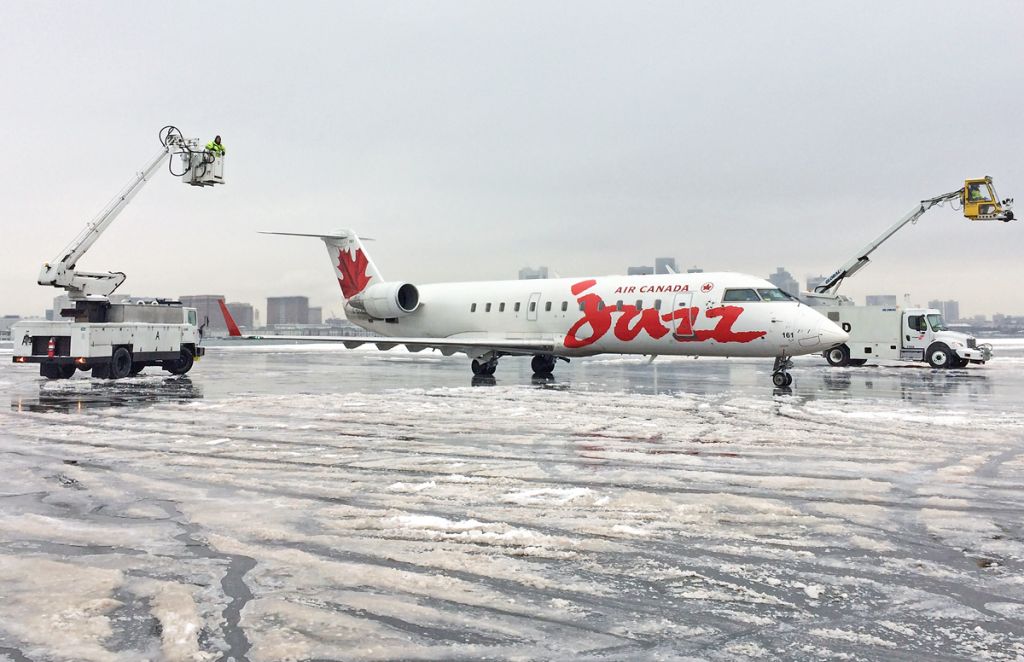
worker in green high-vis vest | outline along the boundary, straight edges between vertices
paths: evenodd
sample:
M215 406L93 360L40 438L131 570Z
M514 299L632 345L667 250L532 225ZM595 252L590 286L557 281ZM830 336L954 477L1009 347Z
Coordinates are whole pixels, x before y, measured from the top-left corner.
M213 140L207 143L206 150L215 155L216 156L223 156L226 154L226 150L223 145L221 140L221 136L217 135Z

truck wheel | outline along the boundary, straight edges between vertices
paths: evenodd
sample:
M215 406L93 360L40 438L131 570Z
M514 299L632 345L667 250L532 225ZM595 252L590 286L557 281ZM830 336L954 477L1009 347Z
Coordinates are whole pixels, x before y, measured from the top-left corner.
M117 347L112 354L110 364L108 377L115 380L127 377L130 375L132 367L132 359L131 354L127 348L123 347Z
M164 363L164 369L175 375L184 375L190 371L194 363L194 358L191 350L187 348L182 348L179 357L175 362Z
M59 379L61 377L58 365L51 363L40 363L40 376L50 379Z
M835 367L843 367L849 365L850 361L850 355L848 346L844 344L825 351L824 355L828 363Z
M862 366L867 363L867 359L849 359L849 365L856 367Z
M68 364L59 366L59 377L62 379L67 379L72 378L76 371L76 366L73 364Z
M144 363L139 363L137 362L133 364L130 372L130 376L134 376L140 373L146 366Z
M945 368L952 367L955 355L950 350L948 346L943 343L935 343L927 350L927 361L932 368Z
M92 368L92 377L95 379L108 379L110 371L110 367L108 363L96 365Z

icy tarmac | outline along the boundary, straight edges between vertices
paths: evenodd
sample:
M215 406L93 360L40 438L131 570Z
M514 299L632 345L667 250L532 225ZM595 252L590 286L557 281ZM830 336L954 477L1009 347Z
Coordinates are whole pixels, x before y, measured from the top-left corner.
M1024 341L1003 341L988 366L950 371L896 365L832 370L819 358L798 358L792 394L772 392L769 361L605 358L559 363L554 382L532 383L527 360L505 358L492 385L473 388L466 358L308 346L214 346L186 379L150 369L132 380L47 382L0 351L0 660L355 660L900 659L1020 660L1024 649Z

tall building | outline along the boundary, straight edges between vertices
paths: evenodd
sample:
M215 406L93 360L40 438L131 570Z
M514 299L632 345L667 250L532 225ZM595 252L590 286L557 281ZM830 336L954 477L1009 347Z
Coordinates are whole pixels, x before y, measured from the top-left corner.
M627 268L627 275L650 275L654 274L654 267L648 266L631 266Z
M938 309L942 314L944 320L948 322L957 321L960 319L959 304L958 300L948 300L944 301L938 300L933 300L928 302L928 308Z
M322 307L309 307L308 311L307 324L313 324L318 325L322 324Z
M255 328L254 319L254 310L252 305L248 303L235 302L226 303L229 313L240 328L252 329Z
M675 258L669 257L655 257L655 274L667 274L678 273L678 271Z
M283 297L267 297L267 317L266 322L267 326L271 326L286 324L308 324L309 312L308 297L302 296L287 296Z
M186 295L178 297L183 306L197 309L197 318L200 325L206 324L205 331L227 331L227 325L219 305L224 295Z
M0 318L0 340L7 341L12 340L11 329L12 325L21 319L18 315L5 315Z
M540 279L548 279L548 267L544 266L539 266L538 268L534 269L530 267L524 267L519 270L519 280Z
M959 302L956 300L947 300L945 303L943 316L946 321L951 322L955 322L961 319L959 307Z
M867 295L865 300L866 306L876 306L893 307L897 306L897 295L882 295L876 294L874 295Z
M800 294L798 282L793 278L791 274L782 267L777 267L776 272L766 278L777 287L783 291L793 296L797 296Z

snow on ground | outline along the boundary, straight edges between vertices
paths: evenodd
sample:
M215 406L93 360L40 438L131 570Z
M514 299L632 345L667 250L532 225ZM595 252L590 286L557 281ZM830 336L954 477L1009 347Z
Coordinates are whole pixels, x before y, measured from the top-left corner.
M45 382L9 363L0 367L10 404L0 411L0 596L0 659L77 660L346 659L702 659L791 658L1016 660L1024 656L1024 410L1014 355L978 370L940 372L897 365L832 371L807 358L799 362L793 394L775 394L767 384L767 366L755 361L673 361L660 368L629 359L574 362L552 383L532 384L522 368L506 358L493 388L471 388L464 360L405 354L398 364L384 354L236 348L212 351L186 380L148 374L121 382Z

